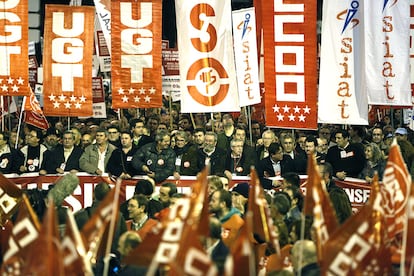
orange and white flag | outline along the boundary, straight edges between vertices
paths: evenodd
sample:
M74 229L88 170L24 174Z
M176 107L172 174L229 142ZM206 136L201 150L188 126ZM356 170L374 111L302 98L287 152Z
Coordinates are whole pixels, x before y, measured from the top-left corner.
M54 5L46 5L44 35L44 50L43 54L44 72L44 114L47 116L92 116L92 60L94 44L93 42L94 34L94 17L95 11L94 7L80 6Z
M181 110L186 113L195 112L227 112L240 111L232 38L231 7L231 1L213 0L208 2L199 0L190 1L182 0L176 0L177 33L180 64Z
M19 96L24 96L28 95L29 72L28 67L29 66L28 57L28 0L17 0L13 1L1 1L0 8L1 19L0 22L0 95Z
M324 247L324 257L321 269L321 275L392 275L390 247L386 244L386 236L387 226L384 221L384 217L380 209L381 196L379 189L378 179L376 176L372 184L372 192L368 203L361 208L360 211L352 216L333 233Z
M116 189L112 189L99 204L98 208L94 212L82 229L81 234L85 247L89 261L93 263L100 257L104 256L106 247L108 243L112 243L112 240L108 241L108 235L110 223L114 212L117 216L119 212L119 205L113 203L119 200L115 198L116 194Z
M264 45L264 63L266 124L270 126L292 128L317 129L317 55L316 17L317 13L316 4L312 1L294 1L261 1L262 11L262 20Z
M56 210L52 200L48 201L48 207L43 219L39 235L33 243L28 251L23 268L22 275L64 275L62 251L61 247Z
M29 96L24 98L24 122L28 124L32 125L45 130L49 128L49 124L40 106L40 104L31 88L30 89L30 94Z
M14 183L8 179L2 174L0 174L0 227L3 227L4 223L14 214L20 204L22 197L22 192L20 188Z
M316 242L318 253L318 257L319 263L322 263L324 258L324 246L331 236L338 228L338 221L328 193L326 189L326 184L322 181L317 168L315 158L309 154L308 159L308 163L307 167L308 177L303 213L306 215L311 215L314 219L313 225L316 235Z
M388 228L388 236L389 240L393 240L395 236L403 231L406 220L406 208L412 183L411 182L411 176L407 168L396 140L394 140L390 148L388 158L383 177L383 185L381 187L382 201L381 203Z
M403 234L402 255L400 268L402 273L401 275L414 275L414 234L413 236L414 230L414 185L411 185L410 192L407 203L406 210L406 221L404 230Z
M93 274L91 266L91 263L87 261L86 251L78 229L77 225L73 216L72 212L68 210L67 215L65 235L64 236L61 243L62 247L63 261L65 275L84 275L88 276Z
M162 107L162 102L161 46L162 32L162 0L157 0L153 1L143 0L115 1L113 0L111 8L112 18L111 36L112 84L112 108L139 108Z
M40 229L40 224L37 216L33 210L29 200L25 194L23 194L23 200L20 206L18 215L10 236L7 248L4 255L1 270L2 275L22 275L21 270L23 267L27 256L30 252L31 246L38 237Z

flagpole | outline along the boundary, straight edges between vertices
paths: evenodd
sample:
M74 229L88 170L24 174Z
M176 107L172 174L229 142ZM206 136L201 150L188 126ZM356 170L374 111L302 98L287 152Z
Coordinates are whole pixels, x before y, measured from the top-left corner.
M104 271L103 275L106 276L108 275L110 258L110 252L114 234L117 212L112 211L114 212L111 213L111 218L110 225L106 247L104 258ZM115 192L113 206L113 210L118 210L117 206L118 206L119 197L121 184L122 181L121 178L117 178L115 189Z
M17 136L15 144L15 149L18 149L19 138L20 136L20 132L22 121L23 114L26 100L27 100L27 96L24 96L21 110L21 113L19 117L19 121L17 131Z
M252 134L251 117L251 106L247 106L246 109L246 114L248 121L248 127L250 143L253 147L253 138Z
M4 96L2 96L0 97L1 107L1 123L2 131L4 131Z
M9 115L8 118L8 130L11 131L11 111L10 113L11 103L9 95L7 98L8 114ZM4 124L3 126L3 131L4 129ZM4 120L4 117L3 118Z

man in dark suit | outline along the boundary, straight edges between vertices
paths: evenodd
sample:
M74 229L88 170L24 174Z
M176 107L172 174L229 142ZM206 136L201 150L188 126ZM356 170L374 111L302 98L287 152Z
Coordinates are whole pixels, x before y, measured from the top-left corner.
M258 168L258 174L261 180L262 185L264 189L271 189L279 184L279 181L273 180L268 179L268 177L283 176L284 173L291 172L295 172L295 167L290 158L283 154L282 146L278 143L271 143L268 148L269 156L259 161Z
M202 170L209 162L210 166L210 174L212 175L223 174L225 169L225 164L226 152L220 148L216 147L218 138L216 132L206 132L203 147L199 149L198 153L199 157L198 161L200 170Z
M80 158L84 151L79 147L74 145L75 141L74 134L70 131L66 131L63 135L63 144L59 145L53 150L48 150L44 153L43 160L39 174L43 175L47 174L51 174L69 172L76 172L80 171L79 162Z

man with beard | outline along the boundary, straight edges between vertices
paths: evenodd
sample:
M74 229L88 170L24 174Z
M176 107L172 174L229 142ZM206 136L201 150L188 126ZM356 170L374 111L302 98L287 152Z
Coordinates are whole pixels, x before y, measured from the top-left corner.
M170 176L172 176L175 169L175 163L176 157L174 151L170 147L170 136L168 132L164 131L159 131L155 136L155 142L147 144L143 146L134 154L132 162L132 167L140 173L145 174L152 178L156 183L160 183Z
M48 150L44 153L42 165L41 169L39 172L40 175L60 173L61 175L65 172L78 172L80 169L79 160L83 153L82 149L74 144L75 140L74 134L70 131L66 131L63 135L62 144L59 144L56 148L52 150Z
M26 135L26 142L27 144L20 149L24 156L24 160L23 165L21 165L19 170L21 174L22 173L38 172L42 163L43 159L43 154L48 149L42 143L43 136L41 130L37 129L34 129L29 131Z
M199 170L198 169L198 162L197 147L189 141L190 139L188 132L181 130L176 133L175 138L175 145L174 150L176 155L175 166L175 171L173 175L175 179L180 179L180 175L195 176Z
M137 150L132 141L131 133L125 131L121 133L120 139L121 143L121 147L114 150L109 160L106 168L109 174L113 176L118 177L122 179L131 179L138 172L133 168L132 163L133 156Z
M210 164L210 175L216 175L223 174L225 167L226 152L222 149L217 147L217 133L209 131L211 132L206 132L204 140L203 148L199 149L198 153L199 159L198 161L200 170L201 170L208 164Z

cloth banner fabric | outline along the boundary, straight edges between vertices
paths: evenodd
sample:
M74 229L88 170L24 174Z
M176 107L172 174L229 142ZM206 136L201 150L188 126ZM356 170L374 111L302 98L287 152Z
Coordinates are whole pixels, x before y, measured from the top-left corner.
M376 105L399 106L412 106L411 97L410 74L410 5L409 1L368 1L364 8L365 26L364 30L365 46L365 62L366 88L369 104Z
M185 113L196 112L235 112L240 111L238 92L236 77L232 37L231 6L231 1L213 0L206 4L205 1L196 0L191 2L184 0L176 0L176 9L178 46L180 63L181 111Z
M316 21L317 13L315 1L290 1L262 1L263 27L265 62L264 67L265 91L266 125L283 128L317 129L317 46Z
M236 68L238 84L239 98L239 102L241 107L257 104L261 102L258 60L257 50L256 21L255 12L254 8L250 8L239 10L232 12L233 24L233 33L235 57Z
M111 0L94 0L94 4L96 9L96 14L98 18L104 37L107 47L110 52L111 48Z
M368 98L365 91L364 84L364 53L363 55L364 47L363 29L364 23L362 1L345 0L347 1L324 1L323 5L322 28L321 57L319 86L318 123L347 124L368 125Z
M43 113L43 111L40 106L40 104L31 88L30 89L30 95L29 97L25 97L24 102L24 122L31 125L35 126L41 129L47 130L49 128L49 124L46 118Z
M0 8L0 16L2 20L0 20L0 95L19 96L25 96L29 94L29 89L28 85L29 81L28 60L28 0L16 0L14 1L1 1Z
M61 5L46 5L44 39L44 114L47 116L92 116L92 66L94 27L94 17L95 11L93 7L79 6L80 7Z
M162 35L162 4L161 0L153 1L140 1L131 0L127 1L112 1L111 14L112 12L112 30L111 28L112 44L112 108L139 108L162 107L162 86L161 63L162 49L161 45Z

